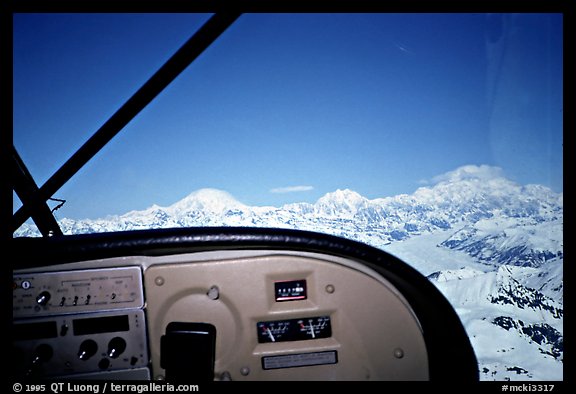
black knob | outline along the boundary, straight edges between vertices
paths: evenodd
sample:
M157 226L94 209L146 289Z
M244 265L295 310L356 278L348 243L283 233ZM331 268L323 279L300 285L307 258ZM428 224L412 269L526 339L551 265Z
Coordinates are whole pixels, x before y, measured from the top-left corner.
M53 354L53 350L51 346L46 344L41 344L35 348L32 358L32 361L26 373L27 376L33 377L37 377L41 375L42 371L41 364L48 361L52 358Z
M36 301L39 305L44 306L48 303L51 297L50 293L46 291L42 291L36 298Z
M119 337L114 337L109 341L107 355L111 358L116 358L120 356L125 350L127 345L126 346L126 342L123 338Z
M82 360L87 360L93 356L97 351L98 347L96 342L93 340L90 339L83 341L80 346L78 353L78 357Z
M40 344L35 350L32 363L34 364L38 364L42 362L45 362L51 359L53 355L53 350L51 346L46 344Z
M98 366L101 370L105 370L109 368L110 364L110 360L106 358L102 358L98 364Z

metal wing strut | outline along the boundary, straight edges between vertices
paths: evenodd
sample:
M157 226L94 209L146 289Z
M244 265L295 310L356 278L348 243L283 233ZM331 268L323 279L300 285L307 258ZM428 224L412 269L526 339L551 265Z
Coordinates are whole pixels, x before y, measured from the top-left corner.
M45 203L57 191L93 157L144 108L206 49L239 17L241 13L218 13L213 16L123 105L88 141L87 141L38 189L29 173L27 177L21 176L17 178L26 186L20 185L19 190L26 189L25 197L21 198L23 205L13 216L12 225L12 232L16 231L31 216L45 237L51 230L53 234L62 234L52 214Z

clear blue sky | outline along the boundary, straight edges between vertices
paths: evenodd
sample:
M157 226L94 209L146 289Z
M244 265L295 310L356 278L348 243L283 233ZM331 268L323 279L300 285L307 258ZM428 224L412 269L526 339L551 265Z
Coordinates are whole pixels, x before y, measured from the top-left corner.
M538 183L562 192L562 108L562 16L557 14L490 15L473 14L245 14L53 197L68 200L57 217L94 218L147 208L153 204L169 205L198 189L208 187L226 190L247 205L281 205L287 202L314 201L334 189L350 188L371 199L412 192L438 175L468 164L500 166L506 175L521 184ZM211 15L205 14L18 14L14 15L14 144L40 187ZM14 197L15 210L21 205Z

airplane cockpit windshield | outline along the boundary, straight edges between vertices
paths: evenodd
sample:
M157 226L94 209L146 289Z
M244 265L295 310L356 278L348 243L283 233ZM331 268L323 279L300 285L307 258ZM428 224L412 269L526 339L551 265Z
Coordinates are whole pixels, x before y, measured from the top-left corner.
M12 15L13 99L13 145L9 159L13 182L12 253L13 300L11 373L15 379L114 379L167 381L328 380L400 380L563 381L563 15L561 11L536 13L52 13L16 12Z

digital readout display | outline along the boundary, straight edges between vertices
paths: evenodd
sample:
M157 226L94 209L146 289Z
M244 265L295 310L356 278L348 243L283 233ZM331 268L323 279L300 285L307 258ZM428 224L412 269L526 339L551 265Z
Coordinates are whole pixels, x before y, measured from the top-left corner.
M126 315L119 315L117 316L111 316L92 318L77 319L73 321L73 331L75 336L105 333L112 332L116 332L129 331L129 317Z
M285 301L302 300L307 298L306 280L302 279L300 280L280 281L274 282L275 294L275 301L278 302Z
M58 336L57 325L56 321L49 321L47 322L20 324L13 325L13 338L16 340L31 340L40 339L55 338Z

